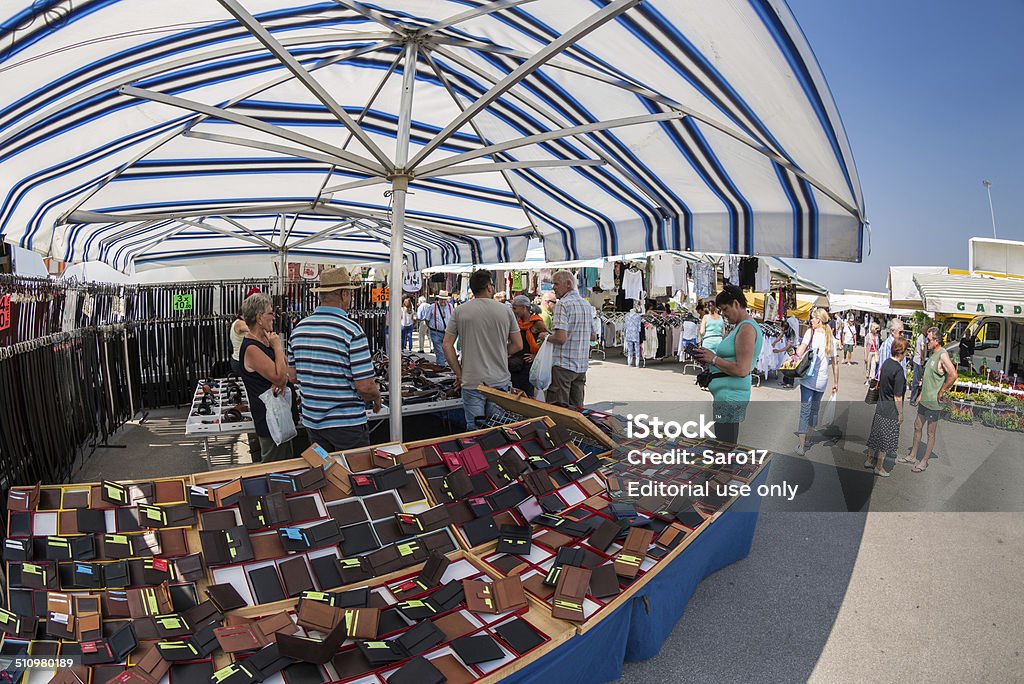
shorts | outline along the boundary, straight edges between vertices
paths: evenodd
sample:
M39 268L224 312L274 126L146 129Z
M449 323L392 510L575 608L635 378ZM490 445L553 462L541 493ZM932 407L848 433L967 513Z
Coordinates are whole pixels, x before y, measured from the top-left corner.
M843 345L844 349L844 352L852 354L854 351L854 345L850 344L845 344Z
M926 422L931 422L938 421L942 415L942 410L929 409L922 404L919 404L918 409L918 415Z

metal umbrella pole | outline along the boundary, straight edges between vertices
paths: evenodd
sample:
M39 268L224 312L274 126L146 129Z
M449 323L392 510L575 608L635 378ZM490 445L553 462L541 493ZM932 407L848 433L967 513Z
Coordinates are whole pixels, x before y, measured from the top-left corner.
M395 442L403 440L402 417L401 371L401 302L403 278L405 211L409 177L406 168L408 158L412 108L418 46L415 41L408 41L405 46L403 84L396 142L395 173L392 177L392 198L393 202L390 253L388 364L389 384L389 417L390 439Z

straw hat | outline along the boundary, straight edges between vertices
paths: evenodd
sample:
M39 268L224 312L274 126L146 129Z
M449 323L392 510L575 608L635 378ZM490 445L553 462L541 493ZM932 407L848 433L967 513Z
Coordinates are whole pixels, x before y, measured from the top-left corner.
M323 271L320 276L320 283L319 287L312 288L311 291L316 292L328 292L343 289L357 289L360 285L351 281L347 269L343 267L338 267Z
M437 293L436 297L439 299L450 299L451 297L447 290L442 290Z

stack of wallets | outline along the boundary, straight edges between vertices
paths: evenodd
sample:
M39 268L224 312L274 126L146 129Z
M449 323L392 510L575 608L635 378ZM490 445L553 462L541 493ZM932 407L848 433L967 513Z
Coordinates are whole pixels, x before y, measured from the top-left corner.
M292 517L285 494L278 492L257 496L241 496L239 500L239 508L244 527L248 530L256 530L274 526L285 525L292 522Z
M567 566L582 567L586 559L586 553L582 548L563 546L557 550L555 558L552 565L544 579L543 584L549 586L556 586L560 578L563 566Z
M396 597L401 598L405 596L418 595L438 586L445 572L451 561L443 554L432 552L420 573L417 577L401 582L389 588Z
M583 603L590 584L591 570L572 566L565 566L560 574L556 588L552 598L552 616L557 619L562 619L573 622L580 622L584 621Z
M352 485L350 481L350 473L344 466L319 445L314 444L301 454L302 458L312 467L320 467L327 482L340 490L345 497L352 495Z
M499 553L522 555L528 555L532 549L532 535L530 526L516 525L502 525L500 528L496 550Z
M476 475L487 471L489 464L482 448L478 443L470 443L460 451L448 452L443 452L441 455L442 459L449 469L453 471L459 468L464 468L469 476Z
M653 530L635 527L630 529L621 549L614 559L614 567L617 575L627 579L632 579L638 574L641 564L646 556L648 548L653 541L655 534Z
M278 535L285 551L304 551L315 548L337 545L342 542L343 537L336 521L332 518L303 527L284 527L278 529Z
M489 583L481 580L463 580L463 589L467 606L472 612L496 614L518 609L527 605L527 600L519 574Z
M233 626L227 626L214 629L214 633L217 641L226 653L233 653L261 648L275 641L278 634L294 634L298 629L287 612L281 612L260 619Z
M336 653L346 637L346 624L340 620L334 627L327 632L325 638L321 640L285 633L277 633L276 642L281 656L288 657L300 661L321 665L327 663Z
M290 494L294 493L315 491L324 487L327 483L323 467L318 465L292 475L285 473L271 473L266 476L270 493Z
M205 560L209 567L252 561L254 559L254 554L247 530L243 527L239 526L221 530L200 531L200 540Z
M376 472L350 475L351 489L352 493L358 496L366 496L385 491L402 488L409 482L409 475L404 465L396 465Z
M441 505L429 509L418 514L404 513L395 513L394 517L399 528L404 535L417 535L437 530L451 524L451 518L446 506Z

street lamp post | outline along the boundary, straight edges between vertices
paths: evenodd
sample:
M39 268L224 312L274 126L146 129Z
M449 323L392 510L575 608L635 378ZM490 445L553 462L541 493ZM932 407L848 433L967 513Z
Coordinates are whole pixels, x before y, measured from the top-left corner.
M982 182L987 192L990 209L990 213L993 231L993 237L997 239L996 228L996 224L991 192L992 182L989 180L983 180Z

